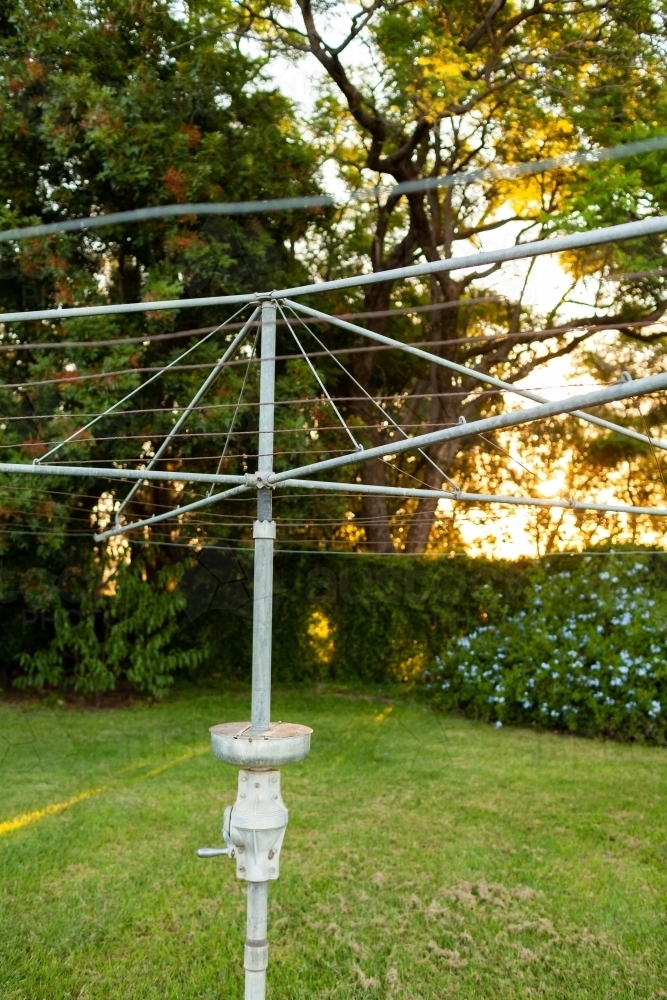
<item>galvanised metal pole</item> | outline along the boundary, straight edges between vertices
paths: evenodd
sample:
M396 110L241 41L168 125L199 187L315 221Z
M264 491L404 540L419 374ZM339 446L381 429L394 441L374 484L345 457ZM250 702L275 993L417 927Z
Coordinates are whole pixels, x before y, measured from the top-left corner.
M273 581L273 556L275 525L272 516L272 492L268 485L262 485L262 476L270 474L273 469L276 331L276 307L274 301L263 301L261 316L260 379L258 464L257 517L254 527L254 580L251 733L266 733L270 728ZM268 882L247 881L247 926L245 952L245 1000L265 1000L266 970L268 963L267 928Z
M244 475L211 474L182 471L172 472L163 470L127 469L105 466L99 467L61 464L57 465L36 465L25 463L0 463L0 474L26 474L32 476L71 476L87 478L102 478L133 481L143 481L215 484L241 484L252 485Z
M226 848L203 848L198 851L200 858L226 855L235 859L237 877L247 882L247 917L244 956L245 980L245 1000L265 1000L269 948L267 938L268 884L279 877L279 857L288 820L288 811L281 797L279 766L304 760L309 751L312 728L298 724L270 722L273 582L273 552L276 529L272 514L271 489L268 480L273 468L275 388L276 304L270 297L261 297L260 377L258 462L257 473L247 476L245 484L235 489L257 488L257 518L253 525L254 553L253 640L251 721L223 723L210 728L212 752L217 759L239 767L237 802L225 809L222 827Z
M536 497L509 496L447 491L431 489L420 489L369 485L357 483L326 482L318 480L293 479L281 481L277 486L362 495L366 494L399 497L425 499L433 498L474 503L494 503L519 506L534 506L544 508L557 508L592 511L650 515L667 517L667 508L654 508L623 504L607 504L567 499L547 499Z
M629 239L667 233L667 216L659 216L622 224L514 246L507 248L481 252L398 268L289 288L272 292L273 298L287 298L368 285L439 273L528 258ZM45 319L66 320L74 317L181 309L220 305L251 303L258 297L254 292L246 294L119 304L25 311L0 314L0 323L32 321Z
M251 717L252 729L264 733L270 725L271 656L273 577L273 543L275 536L275 523L272 518L272 490L267 486L259 485L257 492L257 520L254 526L254 591L253 624L252 701ZM274 301L264 301L262 305L260 361L260 387L258 465L258 477L268 476L273 470L275 374L276 307Z

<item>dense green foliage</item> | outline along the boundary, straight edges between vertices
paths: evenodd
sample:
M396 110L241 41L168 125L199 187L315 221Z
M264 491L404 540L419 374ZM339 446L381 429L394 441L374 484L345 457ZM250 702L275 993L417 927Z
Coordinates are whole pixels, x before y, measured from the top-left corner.
M177 6L144 0L52 0L49 4L11 0L0 10L0 228L176 202L254 199L315 192L316 156L300 133L291 104L263 75L264 57L240 51L234 3L190 3L186 17ZM122 677L155 694L164 689L164 677L200 656L167 652L180 599L173 589L187 565L181 549L160 545L179 531L170 523L153 532L147 548L92 546L91 531L107 524L129 487L92 475L87 479L3 477L1 520L3 674L23 663L23 682L73 685L78 691L105 691ZM79 435L54 457L95 466L145 464L174 423L174 410L190 399L231 338L226 331L205 341L200 330L229 318L230 310L197 309L181 315L165 312L3 326L0 330L0 459L28 463L74 432ZM276 286L305 277L293 249L314 221L306 212L236 218L180 218L0 244L0 310L214 295ZM187 430L165 453L162 468L210 471L217 461L246 371L233 367L207 398L210 408L192 413ZM157 484L140 488L127 512L134 520L173 507L190 493ZM256 410L249 408L236 420L242 446L230 452L224 472L243 468L256 430ZM311 395L308 378L283 366L278 375L284 397ZM150 383L118 411L79 434L88 419L148 379ZM196 346L197 351L158 380L148 376ZM247 393L252 400L257 386L251 371Z
M184 603L183 596L174 592L173 567L164 567L149 584L148 580L140 559L117 574L113 593L104 593L103 588L93 586L83 589L74 607L47 586L33 595L33 615L52 612L53 638L49 644L20 654L19 663L22 669L15 686L26 688L63 687L82 695L101 694L115 688L124 681L136 689L160 698L170 686L177 671L195 668L204 656L201 648L186 649L175 642L180 626L178 615Z
M667 736L667 591L658 584L647 560L604 560L589 556L575 561L546 563L532 571L519 612L511 613L491 583L484 586L485 622L463 636L450 639L427 676L427 688L441 707L459 708L476 717L501 722L538 724L589 735L600 734L626 738L642 737L663 742Z
M278 682L400 685L425 692L440 706L491 721L532 724L582 733L664 741L667 731L667 568L661 557L620 552L515 563L458 557L403 558L276 554L273 673ZM204 550L175 583L173 566L149 582L141 556L115 573L112 592L72 571L50 574L46 569L16 577L6 573L1 614L15 637L3 654L4 675L20 687L70 689L83 694L130 687L160 697L179 675L200 678L211 675L248 680L251 660L252 562L249 554Z

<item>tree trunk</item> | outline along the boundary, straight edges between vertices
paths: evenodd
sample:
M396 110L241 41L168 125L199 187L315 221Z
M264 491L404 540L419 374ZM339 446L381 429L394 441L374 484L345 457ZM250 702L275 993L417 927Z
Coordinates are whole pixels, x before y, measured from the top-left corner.
M430 364L430 383L432 394L429 410L429 423L425 431L439 429L442 424L457 423L462 398L454 394L457 390L456 376L447 369L435 364ZM421 499L411 521L405 547L408 552L423 552L427 546L437 509L438 499ZM449 341L456 338L458 327L459 307L442 311L437 318L432 320L430 327L432 340ZM452 442L428 449L427 453L443 472L447 472L459 448ZM446 294L443 296L442 283L431 280L431 302L456 301L460 296L460 289L457 283L449 279L446 283ZM421 476L430 488L442 489L444 476L428 462ZM434 354L452 360L456 358L456 345L445 343L434 345L431 349Z
M364 495L362 499L362 506L366 538L369 549L373 552L393 552L394 548L389 528L389 520L387 506L387 498L379 495ZM383 461L377 459L363 464L361 474L363 483L367 485L385 486L385 465Z

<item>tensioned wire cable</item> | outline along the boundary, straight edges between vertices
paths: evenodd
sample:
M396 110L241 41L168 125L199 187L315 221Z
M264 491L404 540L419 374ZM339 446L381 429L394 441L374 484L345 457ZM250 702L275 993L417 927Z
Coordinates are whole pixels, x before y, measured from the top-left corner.
M223 448L216 470L216 475L220 474L221 469L227 455L227 451L232 435L245 390L247 382L251 369L251 361L255 355L260 335L260 329L258 328L255 337L253 345L237 400ZM214 489L214 484L211 484L206 495L211 496Z
M409 436L395 420L383 409L372 395L365 389L363 385L356 380L337 358L332 358L335 362L342 370L346 377L352 381L364 393L364 397L380 410L393 427L401 433L405 439ZM459 489L455 482L448 477L439 467L427 453L421 449L417 449L419 454L440 473L444 480L450 484L456 492ZM290 307L290 310L296 319L300 321L303 326L307 331L323 349L329 353L326 347L294 309ZM280 312L284 315L282 307ZM428 426L434 426L430 422Z
M319 547L308 549L289 549L280 547L274 549L274 553L368 558L375 559L382 557L397 557L428 560L440 559L469 558L468 554L462 551L428 551L421 553L400 551L388 552L378 552L358 551L347 549L327 549ZM176 542L139 539L127 539L130 545L156 546L187 549L195 557L208 550L244 553L251 557L253 550L250 540L247 546L227 546L204 544L199 538L194 538L189 542ZM561 557L630 557L667 555L667 550L647 550L614 551L600 552L593 550L551 552L541 556L524 557L531 561L541 561ZM2 533L20 535L70 537L90 537L89 533L16 531Z
M425 341L409 341L411 347L465 345L473 347L477 344L488 343L498 340L547 339L583 330L596 332L653 327L663 322L662 318L634 320L611 320L605 324L572 321L561 326L539 330L526 330L513 332L478 334L473 336ZM149 347L149 341L207 334L213 332L216 328L206 327L170 334L94 342L76 341L21 343L0 344L0 352L13 352L23 350L87 348L106 346L114 346L139 343ZM404 315L430 310L431 306L363 313L332 314L335 318L343 320ZM382 345L377 344L333 349L330 354L370 353L396 349L395 345ZM443 308L474 301L465 299L438 304L438 308ZM297 355L278 355L272 360L287 360L297 357ZM311 323L325 326L329 321L313 317ZM651 339L667 335L667 331L661 330L651 334ZM233 330L240 329L243 324L229 323L226 329ZM324 356L319 352L309 352L308 357L319 357ZM488 297L478 301L493 302L494 298ZM276 326L284 325L282 320L277 320Z
M541 339L549 339L583 331L594 333L657 326L663 319L628 320L618 320L604 324L573 321L560 327L502 333L481 334L469 337L439 340L406 342L407 346L414 347L464 345L473 348L477 345L499 341L535 342ZM148 373L163 370L157 366L147 367L136 367L86 375L75 374L76 367L71 373L49 381L10 383L0 384L0 388L14 388L32 385L42 385L58 382L68 383L94 378L101 378L133 373ZM306 352L308 358L365 353L372 353L400 349L395 345L376 344L365 346L351 346L323 352ZM0 349L11 351L23 348L55 347L61 345L48 342L44 344L20 345L0 345ZM173 366L173 371L195 370L213 366L213 361L194 365ZM294 354L275 355L270 361L297 360L302 355ZM190 331L193 335L197 333L214 333L221 327L209 328ZM660 330L651 335L652 339L667 336L667 330ZM230 367L245 364L245 359L229 362ZM242 324L225 324L227 329L240 329ZM345 314L332 314L338 319L348 319ZM325 325L325 321L315 318L311 322ZM66 346L87 346L74 343ZM257 358L253 363L259 363Z
M347 192L347 203L374 200L385 194L393 199L404 194L449 188L487 181L507 180L533 174L649 153L667 147L667 135L616 146L565 154L540 160L496 167L490 166L462 173L405 182L391 186L375 186L371 188ZM139 209L11 229L0 233L0 242L9 242L29 237L77 231L156 219L181 217L191 215L235 215L298 210L320 207L335 207L336 201L328 195L317 195L253 201L220 203L196 203L145 207Z
M140 392L175 365L179 361L205 343L229 322L225 320L209 334L190 347L177 358L167 364L148 380L128 393L105 410L97 415L84 426L71 434L45 455L40 457L39 462L74 440L81 434L86 431L109 413L117 409ZM238 309L232 318L244 311L244 307ZM256 308L248 323L252 322L252 319L257 312ZM184 412L188 412L186 407Z
M256 322L256 318L259 314L259 308L255 308L250 317L242 327L218 360L215 366L204 381L199 387L184 410L180 413L168 434L152 455L146 467L148 471L152 469L166 452L173 437L185 424L194 406L198 405L200 401L211 388L224 369L225 365L242 346L248 332ZM138 480L131 488L115 513L115 523L117 528L120 524L120 518L125 507L140 488L140 484ZM251 356L257 341L258 327Z
M294 538L286 539L291 545L305 546L298 549L275 548L275 552L291 552L295 554L331 554L368 556L373 555L402 555L420 558L437 557L448 558L467 555L463 552L439 551L428 551L421 553L413 553L398 551L388 553L384 552L355 551L348 548L325 548L322 543L332 546L346 544L344 539L325 539L315 537L311 538ZM138 539L126 539L130 545L141 544L185 548L189 550L195 555L207 549L215 549L253 553L252 539L248 538L246 546L237 544L241 540L229 539L238 545L222 546L210 544L207 540L213 537L209 535L200 535L187 537L181 542ZM50 530L46 529L4 529L0 535L0 542L3 536L23 535L37 537L78 537L90 539L90 531L83 532ZM561 555L621 555L632 554L651 555L656 554L667 555L667 551L659 550L648 552L641 550L635 553L553 552L539 558L548 558ZM457 522L475 519L475 514L468 515L458 514L445 517L439 516L439 522ZM504 514L488 514L484 520L504 521ZM529 511L520 511L524 518L531 516ZM364 546L381 545L364 540ZM216 537L216 541L224 540Z
M301 519L282 516L275 518L281 528L289 529L308 528L312 526L341 528L368 525L381 522L385 519L380 516L366 516L360 515L351 520L336 518L305 518ZM218 520L210 520L190 518L187 522L187 527L199 529L204 527L218 529L229 528L238 529L251 529L254 519L251 515L242 517L230 515L220 515ZM86 524L90 533L94 530L88 517L53 518L49 513L31 512L29 521L38 521L42 518L75 524ZM395 513L390 515L391 522L397 524L412 523L413 515Z
M373 398L382 401L392 401L406 402L416 399L427 399L445 396L459 396L479 398L509 391L501 388L481 389L476 392L461 390L454 390L450 392L413 394L403 393L396 393L389 395L378 395ZM95 413L79 413L67 412L44 414L32 414L0 416L0 421L62 419L80 419L99 415L99 411ZM152 413L176 414L187 407L166 405L159 408L141 408L105 413L105 417L123 417L134 415ZM585 383L571 383L536 387L536 391L546 391L557 389L607 387L609 383L589 382ZM274 406L302 405L322 403L322 397L306 397L284 400L276 400ZM200 410L235 409L236 403L215 403L193 408L193 412ZM334 401L353 401L364 397L347 397L333 396ZM260 407L259 401L243 402L242 407Z
M309 527L307 525L317 523L323 526L330 525L340 527L355 525L362 527L366 524L374 523L376 519L369 517L357 516L350 520L346 518L307 518L303 519L280 515L279 519L285 528ZM191 528L212 527L222 528L227 527L240 527L252 520L252 516L226 514L217 515L213 512L209 512L209 516L217 519L213 520L190 519L188 523ZM393 523L399 525L406 521L412 520L408 516L402 517L397 513L390 516ZM88 528L89 523L88 518L91 512L87 512L85 508L71 508L77 512L86 515L84 522ZM295 495L278 494L275 501L293 499ZM160 507L167 509L166 505L149 502L142 502L141 506ZM305 494L295 494L310 498L323 496L309 492ZM47 512L33 512L33 516L41 517L49 516ZM29 488L15 487L20 491L28 491ZM409 476L419 482L417 477ZM244 498L235 498L243 502ZM90 499L99 500L98 496ZM59 504L60 507L69 505ZM350 498L355 494L349 494Z
M515 456L508 450L498 443L489 438L485 435L480 433L477 436L483 441L506 456L526 472L530 475L536 478L545 485L547 481L541 474L532 469Z
M125 434L102 436L86 439L84 443L94 446L100 443L116 441L156 441L163 439L184 440L206 438L227 437L231 434L235 437L257 437L258 430L200 431L185 431L174 434L167 432L156 433L150 429L140 434ZM306 435L341 432L342 428L338 425L325 426L314 425L300 428L285 428L274 430L274 433L297 435ZM24 448L47 447L58 443L58 440L46 441L31 439L12 443L0 444L0 450L6 450ZM355 429L383 429L380 423L365 425L355 423ZM453 426L452 422L434 421L427 421L429 427L442 427ZM400 424L400 428L416 428L423 427L425 422ZM151 458L149 454L142 458Z
M185 440L195 440L203 438L227 437L231 434L236 437L257 437L258 430L185 431L174 434L165 431L157 433L148 427L143 433L110 435L84 439L77 444L93 447L101 443L117 441L146 440L153 442L162 439ZM388 429L389 424L406 437L404 428L420 428L426 423L429 427L436 428L454 426L456 422L426 420L421 422L400 424L391 417L387 410L379 409L387 424L384 428L380 423L370 424L354 424L357 429ZM276 428L274 434L305 435L340 432L343 428L336 425L318 425L314 424L303 427L283 428ZM0 450L18 450L23 448L32 449L58 444L58 441L46 441L31 439L0 444ZM429 399L437 396L472 395L469 393L436 393L419 395L380 397L386 399L397 399L404 403L419 398ZM6 417L2 419L30 421L58 416L69 416L73 421L76 415L64 414L53 415ZM375 403L374 397L367 395L358 397L330 397L339 401L363 401L367 399ZM123 457L125 461L144 461L152 456L148 453L143 453L135 458ZM274 451L276 455L296 453L292 449ZM295 402L325 402L319 396L309 400L300 400ZM439 467L437 471L454 486L454 484ZM215 457L194 455L186 460ZM494 448L504 451L502 447L490 441ZM173 411L164 409L165 416L171 416ZM493 394L495 390L483 392L475 395ZM573 383L564 387L571 388L577 385ZM511 459L516 460L509 452L505 452ZM427 455L423 455L427 461L431 462ZM156 412L154 411L130 411L134 412ZM163 460L172 460L170 456ZM309 453L301 450L300 454ZM233 453L236 458L239 453Z
M326 448L313 450L309 449L303 450L296 450L288 449L281 451L272 451L272 454L279 456L297 454L305 455L314 454L342 454L349 453L349 449L341 449ZM62 459L49 462L44 468L72 465L80 466L93 463L98 466L100 459L95 458L91 459L77 459L75 463L71 460ZM193 462L219 459L219 453L200 455L178 456L178 462ZM122 458L123 462L141 462L145 463L150 456L144 455ZM256 453L246 452L242 453L234 453L234 457L248 459L257 457ZM159 461L173 461L172 458L164 457ZM102 461L110 461L108 458Z
M319 374L306 354L295 332L288 321L288 327L302 355L306 360L312 373L316 379L327 401L331 406L341 425L348 435L355 450L358 451L363 450L363 446L358 443L335 404L328 392ZM284 312L281 307L280 311L282 316L286 319Z
M28 343L16 342L0 343L0 352L23 350L85 348L90 348L139 344L146 346L153 342L169 340L210 333L215 327L205 327L160 334L148 334L127 338L91 341L44 341ZM361 312L337 314L341 319L388 318L406 315L437 312L453 308L466 308L474 305L507 301L506 297L496 294L451 300L446 302ZM240 329L243 324L230 322L226 327L230 330ZM282 320L277 320L276 326L284 325ZM457 343L458 341L441 341L438 343Z
M134 416L150 413L170 416L186 408L167 406L163 408L151 408L132 410L123 410L118 412L106 411L102 413L55 413L0 416L1 421L29 421L63 419L76 420L91 416L103 417ZM410 393L393 393L388 396L375 396L374 399L389 402L406 403L416 399L434 399L445 396L464 396L472 401L511 390L499 388L497 389L482 389L478 391L454 390L450 392ZM608 383L598 382L570 382L560 385L538 386L537 391L546 391L556 389L566 389L607 387ZM275 405L280 406L315 404L325 402L320 395L296 399L276 400ZM236 408L237 403L212 403L193 408L192 412L198 411ZM364 400L366 396L331 396L337 402L352 402ZM316 426L305 428L277 428L278 433L289 433L293 430L316 431L320 429ZM261 406L259 402L250 401L240 404L245 407ZM137 436L145 439L151 437L151 430ZM121 440L129 437L123 434L107 440ZM84 442L98 440L84 438ZM387 410L382 410L387 420Z

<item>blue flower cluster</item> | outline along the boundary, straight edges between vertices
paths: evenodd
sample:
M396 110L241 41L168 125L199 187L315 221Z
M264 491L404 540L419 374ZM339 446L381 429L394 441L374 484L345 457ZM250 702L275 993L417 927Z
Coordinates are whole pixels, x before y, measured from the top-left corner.
M424 677L427 691L443 708L463 710L466 714L498 723L531 723L590 735L598 734L663 742L667 735L667 593L655 585L646 560L613 559L614 570L599 570L599 558L583 557L572 571L557 571L549 563L537 570L526 594L523 610L509 614L500 596L488 585L480 591L480 616L485 623L449 643Z

